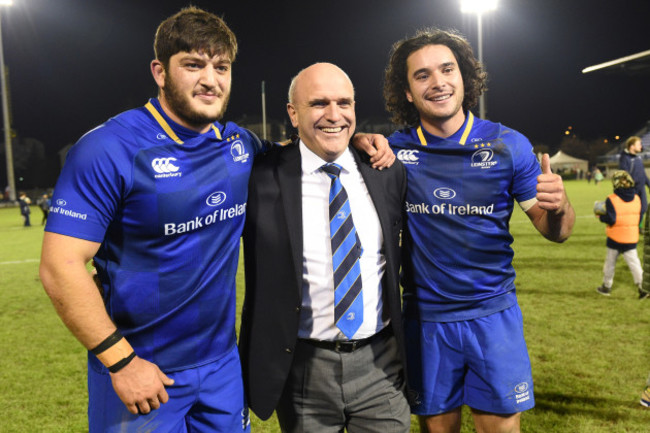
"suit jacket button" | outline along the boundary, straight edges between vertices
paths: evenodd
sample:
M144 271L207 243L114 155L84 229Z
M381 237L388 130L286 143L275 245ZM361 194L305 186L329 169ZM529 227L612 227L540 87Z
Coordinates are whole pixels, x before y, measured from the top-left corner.
M295 312L298 312L296 313L300 312L301 308L300 306L299 306L295 308Z
M291 352L292 354L292 350L290 348L286 348L285 351L290 354Z

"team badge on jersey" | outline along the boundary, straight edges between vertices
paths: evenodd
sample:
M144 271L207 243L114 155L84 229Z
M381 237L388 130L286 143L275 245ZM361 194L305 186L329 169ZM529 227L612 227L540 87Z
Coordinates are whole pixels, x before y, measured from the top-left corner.
M249 157L249 153L247 152L242 140L239 139L239 134L235 135L237 136L229 137L226 141L234 140L231 145L231 153L234 162L238 162L245 163Z
M471 167L475 168L488 169L494 166L499 162L494 159L494 153L492 149L488 148L482 148L473 153L472 158Z

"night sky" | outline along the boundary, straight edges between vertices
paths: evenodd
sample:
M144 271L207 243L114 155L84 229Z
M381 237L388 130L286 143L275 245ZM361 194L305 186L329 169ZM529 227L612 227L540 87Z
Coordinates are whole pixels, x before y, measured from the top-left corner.
M584 75L580 71L588 66L650 49L650 1L528 0L500 0L499 9L483 16L484 59L488 73L487 117L521 131L535 143L557 147L568 125L582 138L625 136L634 133L650 119L650 76L629 76L596 72ZM157 91L148 67L153 55L153 36L160 21L190 3L181 1L141 0L15 0L14 6L2 9L2 28L6 63L9 68L13 126L22 137L33 137L45 143L49 156L116 113L144 104ZM206 1L194 0L193 4L222 16L238 37L240 52L234 65L232 98L224 120L238 120L243 114L261 115L260 81L266 80L268 117L286 120L286 93L292 75L315 61L333 62L349 73L356 89L358 121L368 117L388 118L382 100L383 73L391 44L425 26L455 28L468 37L477 53L477 17L460 13L459 0L376 0Z

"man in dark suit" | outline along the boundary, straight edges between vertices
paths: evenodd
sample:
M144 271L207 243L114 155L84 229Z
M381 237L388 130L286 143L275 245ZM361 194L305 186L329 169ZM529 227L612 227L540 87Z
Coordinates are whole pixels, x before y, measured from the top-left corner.
M288 146L276 149L256 160L249 184L249 197L244 238L246 289L240 340L245 386L250 407L261 419L267 419L276 409L282 431L291 432L409 432L410 414L405 395L402 361L404 357L398 277L400 261L399 246L406 178L401 162L381 171L371 168L366 156L347 146L355 128L354 89L347 75L333 64L318 63L303 70L293 79L289 92L288 113L301 138ZM340 219L348 231L340 247L332 233L344 230L334 227ZM347 241L352 243L344 261L337 257Z

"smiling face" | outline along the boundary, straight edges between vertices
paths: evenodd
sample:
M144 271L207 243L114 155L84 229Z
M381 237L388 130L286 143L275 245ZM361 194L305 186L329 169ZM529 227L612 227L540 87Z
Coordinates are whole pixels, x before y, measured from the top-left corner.
M407 59L407 72L408 88L405 92L408 101L413 103L419 114L420 120L425 128L434 134L445 137L450 135L457 131L463 124L465 117L462 107L464 92L463 79L456 59L452 51L446 45L428 45L411 53Z
M333 161L344 152L354 131L356 124L354 105L354 90L351 82L345 73L339 68L334 65L326 63L318 63L303 70L296 77L291 89L290 101L287 108L292 124L298 130L300 137L307 147L324 160L329 162Z
M163 109L174 121L188 128L202 133L207 131L212 123L218 120L223 116L229 99L231 86L231 62L227 54L218 54L211 57L206 53L192 52L179 52L170 57L169 64L166 69L159 60L154 60L151 66L153 75L160 89L160 102Z

